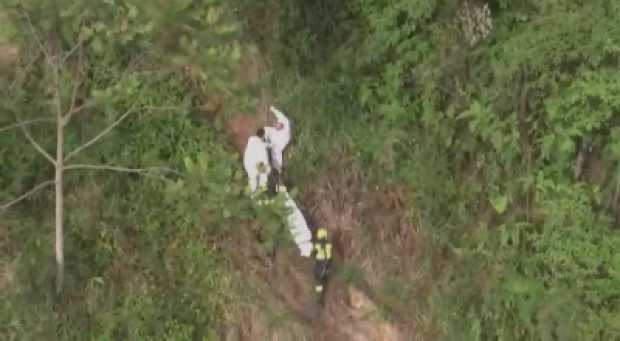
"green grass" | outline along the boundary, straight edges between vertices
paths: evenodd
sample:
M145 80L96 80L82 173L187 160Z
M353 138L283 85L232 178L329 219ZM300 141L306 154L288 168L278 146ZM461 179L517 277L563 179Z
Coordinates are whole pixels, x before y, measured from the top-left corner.
M338 266L335 270L335 275L349 285L360 287L365 280L364 271L358 265L351 263L346 263Z
M15 28L6 17L7 17L6 13L2 12L2 10L0 10L0 44L6 43L9 42L16 32Z
M276 72L273 80L275 100L274 105L287 113L292 123L292 140L286 152L286 158L288 174L298 187L310 186L315 180L317 175L322 173L329 164L330 159L344 150L348 151L359 148L353 148L367 133L368 127L363 118L363 111L358 108L350 94L355 93L352 84L344 78L335 83L329 72L323 72L300 79L293 68L284 68ZM350 156L357 157L363 154L357 152Z

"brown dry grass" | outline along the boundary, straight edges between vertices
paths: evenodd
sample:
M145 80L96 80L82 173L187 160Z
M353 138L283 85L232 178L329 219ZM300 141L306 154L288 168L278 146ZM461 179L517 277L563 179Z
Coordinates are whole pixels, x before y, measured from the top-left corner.
M319 178L311 189L304 193L303 201L309 208L310 215L316 219L318 224L326 226L330 230L344 260L360 260L379 256L400 259L404 258L415 259L420 253L417 244L420 234L414 223L412 203L406 188L394 185L385 187L368 188L358 168L344 155L334 156L333 164L324 175Z
M15 281L17 260L15 243L11 243L9 231L9 224L0 222L0 293L8 291L13 285Z
M326 304L319 317L319 309L314 300L311 264L307 259L301 259L289 250L281 250L273 263L258 244L253 231L261 227L247 221L242 232L231 237L222 249L229 250L231 263L253 292L252 298L227 312L231 326L226 335L225 340L346 340L391 341L419 339L419 334L415 334L415 312L395 324L383 319L380 305L371 292L356 289L334 278L327 293ZM413 223L407 189L395 186L384 188L368 189L361 172L342 152L331 160L332 167L303 195L302 202L316 222L327 227L332 233L336 250L336 260L361 264L368 275L367 279L371 288L380 288L386 275L405 269L403 278L414 280L418 273L414 264L420 252L417 244L421 239ZM248 138L260 126L275 120L268 113L271 97L268 89L262 89L255 115L242 114L226 119L225 126L232 143L239 152L243 152ZM243 58L236 79L240 85L257 85L266 69L264 61L256 55L249 55ZM272 327L267 316L275 311L289 316L285 327Z
M232 143L238 152L243 153L249 137L254 134L259 126L257 116L251 115L244 115L242 114L230 119L226 123L226 129Z
M19 57L19 49L15 46L8 44L4 44L0 43L0 64L8 64L16 62L18 57Z
M16 261L10 262L8 260L4 261L0 261L0 292L8 292L14 286L16 278Z
M226 340L301 340L334 341L346 340L361 341L392 341L407 340L397 326L382 319L378 306L363 291L334 280L328 289L325 308L321 309L315 301L312 287L314 282L311 271L312 265L308 259L300 259L294 250L280 249L273 263L254 241L252 230L259 227L248 223L241 234L236 234L227 241L231 246L223 248L230 250L230 259L243 278L245 285L238 288L253 292L251 299L235 307L229 314L230 327L226 334ZM274 325L273 317L283 320Z
M416 311L420 305L416 301L430 292L432 277L418 269L417 265L427 252L427 236L415 226L415 209L409 190L402 186L394 185L370 188L356 164L343 152L334 156L330 162L331 166L304 195L303 201L316 222L330 230L336 248L339 261L360 266L364 273L364 287L367 295L379 305L390 304L391 317L396 321L399 329L390 333L401 333L405 339L434 339L434 328L422 311ZM387 301L381 292L388 278L397 278L412 290L411 299L400 302ZM376 321L375 328L389 328Z
M258 128L267 124L272 124L275 120L269 110L270 105L272 105L272 95L269 89L262 87L257 97L257 102L254 113L238 113L225 118L225 126L232 143L237 150L242 153L249 137L255 133ZM255 46L249 45L244 48L244 53L238 66L235 71L235 82L237 87L249 89L249 88L258 86L263 79L267 69L266 63ZM220 107L225 107L226 103L219 103Z

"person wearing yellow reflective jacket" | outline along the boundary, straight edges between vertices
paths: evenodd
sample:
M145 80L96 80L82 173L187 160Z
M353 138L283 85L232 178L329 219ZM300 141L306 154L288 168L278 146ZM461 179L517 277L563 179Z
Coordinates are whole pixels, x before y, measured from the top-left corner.
M314 276L316 280L315 291L321 295L326 284L329 272L329 268L332 255L332 245L329 241L327 235L327 230L328 229L321 227L316 230L315 240L313 244L313 248L312 255L315 260Z

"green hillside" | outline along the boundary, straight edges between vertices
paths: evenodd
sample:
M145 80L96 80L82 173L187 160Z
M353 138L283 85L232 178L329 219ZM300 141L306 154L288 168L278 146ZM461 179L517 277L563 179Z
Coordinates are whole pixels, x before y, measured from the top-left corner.
M605 0L462 0L329 0L103 0L5 0L0 3L0 340L613 340L620 339L620 127L620 2ZM240 149L248 134L267 121L270 104L286 112L293 123L293 138L285 153L285 181L313 227L327 227L335 247L334 265L324 307L314 302L312 263L298 256L285 224L286 211L280 202L264 207L248 196Z

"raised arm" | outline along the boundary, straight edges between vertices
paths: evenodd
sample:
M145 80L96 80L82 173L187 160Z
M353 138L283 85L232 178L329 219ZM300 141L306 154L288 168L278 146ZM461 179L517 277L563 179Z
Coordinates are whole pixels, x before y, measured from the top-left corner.
M273 106L271 106L270 109L271 112L276 116L278 121L283 123L284 125L289 126L289 119L280 111Z

